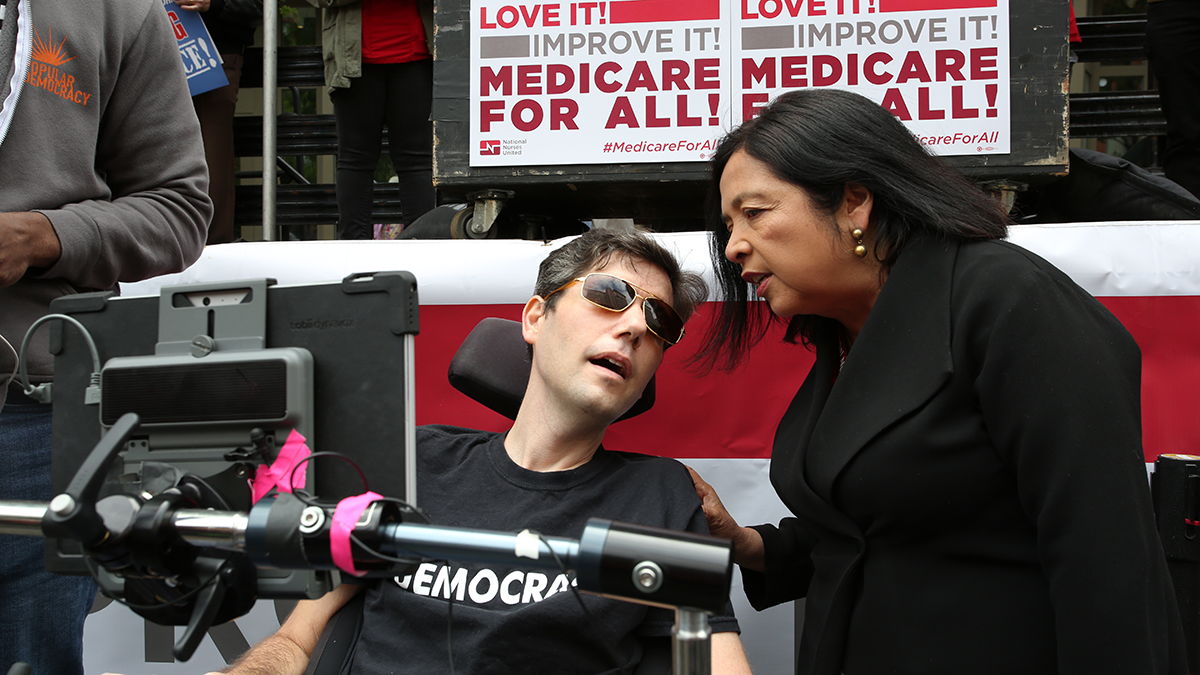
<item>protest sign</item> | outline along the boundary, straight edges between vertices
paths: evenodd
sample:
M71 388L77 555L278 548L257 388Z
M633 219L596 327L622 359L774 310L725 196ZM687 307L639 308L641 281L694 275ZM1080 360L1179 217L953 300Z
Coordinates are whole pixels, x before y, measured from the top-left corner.
M877 101L910 126L921 142L942 155L1009 153L1008 37L1007 0L604 0L569 1L473 0L471 22L471 166L496 166L705 161L724 132L755 114L757 109L782 92L804 87L837 87L853 90Z
M754 115L756 109L781 92L802 87L838 87L852 90L874 100L905 122L921 142L940 155L1001 154L1009 153L1009 52L1007 0L734 0L741 4L734 48L738 56L736 80L739 122Z
M171 22L185 69L190 94L194 96L228 84L217 48L199 14L193 11L183 10L174 2L163 1L163 5Z
M624 0L514 4L515 0L475 0L472 8L472 147L477 149L472 166L655 161L705 161L722 131L722 120L728 121L729 66L728 23L720 0Z

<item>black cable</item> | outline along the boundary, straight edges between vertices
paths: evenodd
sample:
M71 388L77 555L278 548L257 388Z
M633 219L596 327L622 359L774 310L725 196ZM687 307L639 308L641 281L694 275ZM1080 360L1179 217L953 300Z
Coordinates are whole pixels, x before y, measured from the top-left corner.
M364 543L351 532L349 536L349 540L371 555L386 561L410 566L418 561L412 558L401 558L385 554ZM363 481L364 493L369 492L369 486L364 474L352 459L340 453L332 452L312 453L292 468L289 480L294 482L294 474L297 469L309 460L319 456L333 456L343 459L353 467ZM447 652L450 675L454 675L455 671L453 659L452 617L453 595L451 594L448 599L447 626ZM424 522L429 523L427 515L419 508L403 500L390 497L382 497L374 501L380 501L393 503L415 514ZM302 495L296 493L303 491L292 491L295 496L307 505L328 508L335 505L324 505L305 499Z
M409 565L417 562L417 558L402 558L388 555L381 552L364 543L354 535L352 530L349 534L350 540L368 553L381 559L390 562ZM420 509L403 500L390 497L382 497L374 501L389 502L399 505L402 509L406 509L414 513L425 523L429 522L427 515Z
M381 496L377 501L388 502L396 504L405 510L407 510L417 515L423 523L428 524L429 520L428 516L419 508L401 499L392 497Z
M453 655L453 627L452 612L454 601L453 591L448 590L447 603L448 603L447 614L447 652L450 675L454 675L455 671Z
M602 634L598 622L586 606L578 589L575 584L568 584L568 588L572 591L585 616L597 634ZM549 549L551 555L565 576L568 572L566 566L550 544L541 533L529 530L533 534ZM610 644L605 643L605 650L619 672L625 667L623 661Z
M289 485L295 485L295 472L311 460L320 457L333 457L343 460L350 465L359 476L363 486L363 493L370 492L368 482L361 468L349 457L341 453L329 451L323 451L309 454L294 465L288 475ZM293 489L292 494L306 505L321 508L329 508L336 507L337 503L329 504L322 504L313 499L307 499L304 495L310 494L302 490Z
M350 464L362 481L364 494L370 491L369 485L364 473L353 459L341 453L327 451L313 453L302 459L292 468L289 477L289 482L294 484L295 472L310 460L324 456L339 458ZM351 532L349 536L350 540L368 553L386 561L403 564L412 564L415 559L390 556L372 548L359 539ZM423 521L428 522L428 518L423 511L403 500L395 498L381 496L377 501L393 503L418 515ZM336 508L337 503L322 504L313 499L307 499L308 493L302 490L294 490L292 494L299 500L306 505L324 509L329 508Z
M351 466L359 476L363 486L363 493L370 492L370 487L364 473L353 459L341 453L330 451L324 451L311 454L299 461L291 470L289 476L289 483L294 484L295 472L307 462L318 457L335 457L343 460ZM427 515L419 508L403 500L391 497L381 496L377 501L381 501L395 503L403 509L416 513L424 522L429 523ZM322 504L314 500L308 499L309 493L303 490L294 490L292 494L305 504L309 506L315 506L319 508L336 508L337 503ZM362 546L369 552L373 553L377 552L358 542ZM388 559L382 554L378 554L383 558Z

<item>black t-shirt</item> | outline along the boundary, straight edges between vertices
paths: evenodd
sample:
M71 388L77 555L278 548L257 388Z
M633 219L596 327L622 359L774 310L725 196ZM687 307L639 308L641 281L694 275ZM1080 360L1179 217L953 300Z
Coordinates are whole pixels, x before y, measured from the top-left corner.
M574 585L574 573L452 562L423 563L412 575L376 583L366 590L363 630L354 654L351 673L367 675L390 673L450 673L447 639L449 619L455 674L555 673L614 673L631 671L642 656L637 636L669 636L675 620L672 611L580 593L591 617L586 616L569 586ZM708 529L687 470L673 459L601 450L585 465L568 471L541 473L522 469L504 451L502 434L435 425L418 429L418 503L433 524L513 532L528 529L549 537L578 538L591 517L704 533ZM725 615L709 618L714 632L738 630L730 608Z

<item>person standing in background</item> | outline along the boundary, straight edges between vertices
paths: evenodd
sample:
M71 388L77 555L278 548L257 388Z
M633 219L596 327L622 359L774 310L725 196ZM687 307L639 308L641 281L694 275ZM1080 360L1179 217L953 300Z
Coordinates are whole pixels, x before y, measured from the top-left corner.
M1200 198L1200 0L1152 0L1148 3L1145 51L1158 84L1162 109L1167 121L1166 146L1162 161L1165 176Z
M262 0L177 0L181 9L199 13L218 50L228 85L192 97L202 133L206 160L210 175L209 194L214 204L214 213L207 240L207 244L226 243L234 241L235 185L233 125L245 48L253 43L255 30L262 23L263 9Z
M429 44L432 37L432 0L307 0L324 11L322 30L326 81L334 107L338 139L336 187L339 216L338 235L340 239L373 239L372 208L375 170L382 148L382 132L385 125L389 132L389 151L398 180L403 225L407 225L436 205L432 177L432 54Z
M26 356L28 384L14 378L16 349L33 323L46 314L55 298L183 270L202 253L212 211L200 129L190 103L184 69L171 23L159 0L106 0L86 3L7 0L0 26L0 338L0 500L48 500L51 495L51 407L32 386L52 381L54 364L48 346L50 329L42 327L33 334ZM45 570L42 539L0 535L0 671L6 672L16 662L28 662L39 675L82 675L82 625L96 593L91 578L54 575Z

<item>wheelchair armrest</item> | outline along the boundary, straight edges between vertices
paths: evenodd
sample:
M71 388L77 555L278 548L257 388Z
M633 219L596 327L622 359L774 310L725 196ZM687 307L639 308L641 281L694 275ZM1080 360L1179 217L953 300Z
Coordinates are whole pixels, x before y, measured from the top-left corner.
M360 634L363 621L363 609L367 593L361 590L337 612L333 616L326 625L315 647L304 675L340 675L345 669Z

